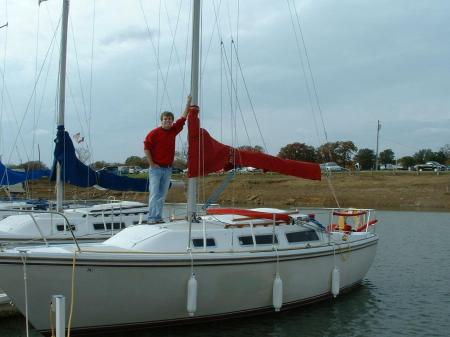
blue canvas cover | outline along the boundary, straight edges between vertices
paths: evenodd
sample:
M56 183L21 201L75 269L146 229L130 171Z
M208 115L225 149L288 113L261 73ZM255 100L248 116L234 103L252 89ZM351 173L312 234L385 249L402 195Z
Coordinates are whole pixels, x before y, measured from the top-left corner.
M148 179L136 179L117 175L103 171L96 171L79 161L76 155L73 143L68 133L64 130L64 126L58 126L57 137L55 141L54 159L51 176L51 180L56 180L56 163L59 162L62 169L62 175L61 179L65 182L76 186L85 187L90 187L94 185L98 185L104 188L120 191L131 191L148 192L149 188Z
M38 170L34 170L23 172L15 171L11 169L7 168L0 161L0 186L7 186L12 185L23 182L27 180L33 180L38 179L42 177L50 175L50 170L46 169Z

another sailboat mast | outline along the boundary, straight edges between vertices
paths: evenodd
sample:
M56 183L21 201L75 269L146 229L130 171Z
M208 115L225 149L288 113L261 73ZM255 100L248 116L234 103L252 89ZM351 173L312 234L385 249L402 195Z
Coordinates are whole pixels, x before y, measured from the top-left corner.
M59 72L59 88L58 111L58 117L57 124L58 128L64 126L65 94L66 68L67 40L68 15L69 11L69 0L63 0L62 16L61 35L60 57ZM64 191L64 186L61 175L61 166L58 161L57 165L56 188L57 211L62 211L62 206Z
M191 87L192 105L198 105L199 87L199 60L200 52L199 54L200 44L200 29L201 7L201 0L193 0L193 16L192 39L192 49L191 72ZM196 214L197 192L197 178L189 178L188 185L188 218L190 221L195 220Z

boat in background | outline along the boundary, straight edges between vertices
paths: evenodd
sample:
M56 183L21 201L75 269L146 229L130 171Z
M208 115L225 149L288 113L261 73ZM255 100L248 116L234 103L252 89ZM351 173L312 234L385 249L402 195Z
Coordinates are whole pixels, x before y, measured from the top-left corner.
M26 181L39 179L46 176L50 176L50 170L46 169L37 170L33 170L25 172L9 169L0 161L0 191L3 190L6 194L7 198L3 199L0 199L0 220L10 215L17 214L17 211L24 210L37 210L48 209L49 203L45 200L37 199L17 198L16 195L24 195L26 191L23 186Z
M40 211L33 208L27 211L23 209L15 211L19 215L11 215L0 222L0 243L8 246L22 244L40 243L47 242L52 243L70 241L75 237L81 241L100 241L109 238L123 229L134 225L147 223L148 205L140 202L124 201L110 201L112 202L66 209L62 212ZM185 214L186 204L182 203L165 203L162 216L168 221Z

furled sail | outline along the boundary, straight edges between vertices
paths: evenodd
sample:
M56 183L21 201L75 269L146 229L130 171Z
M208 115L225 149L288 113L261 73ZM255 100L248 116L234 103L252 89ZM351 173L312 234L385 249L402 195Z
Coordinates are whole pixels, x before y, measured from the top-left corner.
M195 106L191 106L188 114L189 144L188 173L190 177L202 176L206 174L223 170L227 171L235 167L245 167L249 166L269 171L307 179L320 180L321 176L320 166L315 163L306 162L284 159L262 153L240 150L234 148L223 144L217 141L204 129L200 128L200 122L198 117L199 111L199 107Z
M38 179L42 177L50 175L50 170L46 169L33 170L24 172L17 171L7 168L0 162L0 186L7 186L12 185L23 182L27 180L33 180Z
M65 131L63 126L58 126L57 137L55 141L54 158L51 177L52 181L56 179L56 163L60 162L62 169L61 179L65 182L76 186L85 187L89 187L94 185L98 185L104 188L120 191L131 191L148 192L148 179L136 179L117 175L103 171L96 171L82 163L76 156L74 145L68 133Z

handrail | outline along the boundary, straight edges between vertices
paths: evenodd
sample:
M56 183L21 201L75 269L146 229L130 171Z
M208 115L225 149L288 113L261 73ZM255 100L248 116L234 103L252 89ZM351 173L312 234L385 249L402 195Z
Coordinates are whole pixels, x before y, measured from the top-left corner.
M349 217L360 217L362 223L358 227L354 228L355 231L360 232L364 231L365 232L369 232L369 227L375 225L376 222L379 222L375 218L371 220L372 216L374 216L375 211L374 209L352 208L347 208L341 207L339 208L330 208L330 223L329 228L332 229L335 225L333 221L335 216L339 218L343 217L345 219ZM350 229L353 229L351 225L350 224Z
M48 247L48 244L46 240L46 239L33 215L34 214L38 213L39 214L49 214L60 215L64 220L66 224L67 228L68 228L75 243L77 247L78 252L81 252L81 249L78 243L72 228L67 217L61 212L54 211L48 210L21 210L16 212L21 213L30 213L30 217L32 218L33 222L37 227L37 229L39 232L42 238ZM11 212L11 210L4 209L0 209L0 212Z

